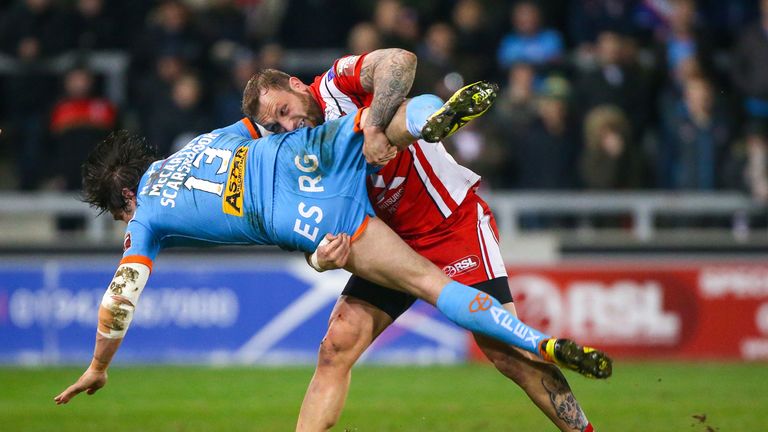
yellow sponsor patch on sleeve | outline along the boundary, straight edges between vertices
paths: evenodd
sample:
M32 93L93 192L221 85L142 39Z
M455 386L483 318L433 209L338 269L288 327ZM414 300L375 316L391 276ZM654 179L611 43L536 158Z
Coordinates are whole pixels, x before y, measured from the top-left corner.
M243 204L244 182L247 155L248 151L248 147L244 146L237 149L232 159L228 174L225 191L222 201L222 208L224 213L240 217L243 217Z

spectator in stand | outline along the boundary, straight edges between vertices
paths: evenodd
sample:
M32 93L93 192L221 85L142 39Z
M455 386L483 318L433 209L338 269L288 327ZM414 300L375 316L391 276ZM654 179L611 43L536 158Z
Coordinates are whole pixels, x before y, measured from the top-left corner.
M117 121L117 109L110 101L95 94L94 75L85 67L76 67L65 74L63 82L64 91L62 97L52 110L48 131L50 136L51 148L46 161L49 166L48 171L52 177L48 182L47 187L57 190L80 191L82 180L80 166L96 144L102 140L115 128ZM57 218L57 227L61 230L82 229L85 223L83 218L70 216Z
M632 14L639 0L571 0L569 4L570 8L568 19L568 25L570 41L575 45L578 51L588 54L593 51L595 41L601 31L612 29L621 29L630 34L634 26Z
M4 16L0 16L0 50L17 59L19 70L5 79L2 100L9 127L4 132L4 140L17 143L11 151L14 155L19 179L19 187L23 190L31 190L38 186L40 179L39 161L43 158L44 135L47 128L45 119L49 112L56 90L55 80L43 68L43 61L71 47L71 39L66 36L67 16L56 9L50 0L26 0L16 4Z
M119 31L121 30L114 12L111 8L105 7L104 0L78 0L76 6L73 29L76 33L74 38L77 48L84 50L106 50L120 48L122 44Z
M238 7L235 0L214 0L209 2L208 6L201 12L201 21L206 23L201 29L210 42L226 41L241 45L247 44L246 35L246 16L242 9Z
M145 36L148 21L156 7L156 1L113 1L108 4L108 9L116 15L119 26L121 44L131 53L136 43L142 41Z
M746 162L744 172L744 177L745 183L752 196L755 201L764 205L768 204L768 132L764 123L752 124L747 131L746 140Z
M473 82L483 79L487 79L494 74L494 65L493 60L494 48L497 44L497 39L488 20L485 7L479 0L460 0L454 7L452 15L452 22L456 32L456 56L466 82Z
M666 188L692 190L713 190L723 185L731 134L729 120L721 103L715 99L711 83L705 78L700 76L691 78L684 84L684 95L674 116L665 121L665 138L662 142L662 147L659 152L660 160L661 185Z
M280 70L283 70L284 51L283 47L277 43L270 43L263 45L259 52L258 58L258 62L261 68L268 68Z
M73 42L67 29L72 28L71 15L57 9L51 0L25 0L17 3L0 21L0 48L9 54L25 60L30 60L44 58L56 55L73 47Z
M744 139L733 145L732 157L728 166L727 179L727 186L734 189L740 189L748 192L756 203L768 206L768 126L765 122L754 121L747 124L744 133Z
M188 70L185 60L180 54L172 51L159 52L154 65L153 73L140 77L133 98L133 103L138 109L138 119L143 129L148 130L153 117L170 98L173 84L182 77Z
M708 33L712 35L712 39L716 42L715 45L718 49L729 49L735 44L735 38L741 30L751 22L755 16L759 16L759 1L751 0L730 0L726 1L718 0L698 0L696 3L700 14L706 24Z
M395 47L407 49L413 51L419 42L419 29L417 15L415 10L407 8L398 0L379 0L375 6L373 22L382 38L383 45L387 47Z
M531 65L520 63L511 67L507 75L507 82L501 95L497 100L493 109L484 116L482 124L488 125L484 128L485 138L485 146L483 159L487 161L486 166L476 169L483 174L484 182L493 187L509 188L513 186L514 178L505 173L504 167L512 157L510 143L514 143L520 135L524 134L537 117L535 86L535 71Z
M230 124L242 117L242 112L241 108L243 91L248 81L257 71L259 66L254 55L247 51L241 51L235 55L233 60L229 69L229 80L220 87L214 99L214 119L216 124Z
M246 17L244 12L236 5L234 0L214 0L200 13L200 21L206 23L200 28L210 47L210 57L219 65L229 65L238 51L247 45L246 34Z
M383 47L380 34L374 25L369 22L361 22L353 27L350 31L347 42L348 50L348 54L360 55L365 53L374 51Z
M668 18L671 13L673 0L641 0L636 3L634 14L635 26L639 36L644 45L648 46L656 42L665 40L665 36L669 29L668 24Z
M211 120L210 113L205 110L206 106L201 103L202 97L202 91L199 79L191 74L186 74L173 83L171 94L169 99L161 103L158 109L154 110L148 131L150 142L157 146L160 155L165 156L179 149L197 135L209 131L215 126Z
M596 49L597 53L597 64L595 68L579 72L577 79L577 86L576 103L581 112L585 113L600 105L615 105L628 115L631 123L634 137L638 137L642 134L648 118L648 104L647 91L643 78L637 69L626 64L624 56L624 43L623 36L613 31L603 31L598 36Z
M643 187L643 164L642 152L634 143L629 121L624 113L618 107L607 105L602 105L595 108L587 114L584 127L584 147L579 164L581 183L588 189L602 190L635 189Z
M150 23L137 43L133 61L139 70L135 75L142 75L145 68L151 67L162 53L172 52L182 58L186 64L197 69L205 69L208 50L204 36L197 30L190 17L191 13L185 4L178 0L164 0L151 14Z
M494 108L489 114L489 118L499 125L499 129L506 131L513 134L518 131L527 129L537 116L536 97L536 74L533 66L522 62L511 67L508 73L508 80L502 95L497 101Z
M572 189L577 186L576 157L580 147L569 114L568 105L570 94L570 84L562 77L549 77L542 83L537 103L537 117L527 129L518 132L511 143L510 158L505 171L510 177L509 185L517 189L531 190L554 189Z
M679 63L665 82L658 95L659 115L661 119L666 119L674 117L679 109L680 100L684 97L684 86L690 79L704 76L704 71L696 57L689 57Z
M540 11L535 2L524 0L517 3L512 7L511 19L513 28L513 32L505 36L501 41L497 54L497 64L503 70L507 70L513 63L524 62L539 66L548 66L558 63L564 55L564 47L560 33L553 29L547 28L542 28L542 21Z
M768 23L768 0L761 0L760 5L760 15L759 20L744 30L739 39L733 58L733 80L737 88L744 95L744 107L749 117L754 120L768 121L768 72Z
M104 139L117 125L117 108L108 100L96 95L93 74L83 66L68 71L64 77L64 91L62 97L52 110L49 129L52 146L50 169L55 178L54 184L60 189L69 190L79 190L81 186L81 178L80 165L90 152L95 144Z
M446 99L466 83L459 72L455 52L456 35L452 27L445 23L435 23L429 27L424 38L424 43L417 48L418 60L418 66L413 86L412 93L432 93Z
M714 68L711 64L712 52L712 43L706 30L697 24L696 17L696 3L692 0L672 0L669 14L667 18L668 28L662 42L664 53L663 57L671 76L682 61L695 57L708 76L713 77Z
M284 2L284 10L279 28L278 39L281 44L287 48L314 48L343 47L348 31L356 22L355 9L352 5L343 5L335 0L292 0Z

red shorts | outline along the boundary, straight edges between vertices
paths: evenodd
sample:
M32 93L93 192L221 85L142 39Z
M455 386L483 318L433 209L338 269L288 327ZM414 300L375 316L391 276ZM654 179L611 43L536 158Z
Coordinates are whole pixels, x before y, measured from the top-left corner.
M446 221L427 234L405 240L411 247L437 265L452 279L487 293L503 304L513 301L507 282L507 274L501 256L498 240L498 232L494 218L487 205L484 201L472 193ZM341 294L363 300L382 310L395 320L415 302L416 298L406 293L390 289L353 275Z
M482 199L471 192L455 212L445 221L429 233L410 239L404 239L408 245L442 269L446 275L459 282L468 285L507 276L499 244L499 237L495 219L488 206Z

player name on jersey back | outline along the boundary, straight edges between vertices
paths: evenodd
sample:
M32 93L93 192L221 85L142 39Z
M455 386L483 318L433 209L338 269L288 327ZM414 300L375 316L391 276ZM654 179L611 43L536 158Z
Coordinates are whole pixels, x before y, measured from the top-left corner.
M190 190L196 187L221 195L221 190L214 184L205 184L195 177L189 175L193 166L199 168L203 156L208 152L209 159L215 157L218 149L214 149L207 147L219 134L208 133L196 138L179 151L164 161L159 161L159 167L155 167L156 162L147 173L150 177L140 192L140 195L161 196L160 202L162 206L175 207L178 194L182 186ZM219 156L227 157L226 153L217 152Z

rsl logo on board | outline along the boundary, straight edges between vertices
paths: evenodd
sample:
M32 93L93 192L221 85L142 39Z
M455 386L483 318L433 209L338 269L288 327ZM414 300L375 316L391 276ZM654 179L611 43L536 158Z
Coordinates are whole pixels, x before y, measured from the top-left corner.
M227 179L225 192L222 201L222 208L224 213L240 217L243 215L243 203L244 181L246 158L248 151L248 147L243 146L238 148L233 156Z

